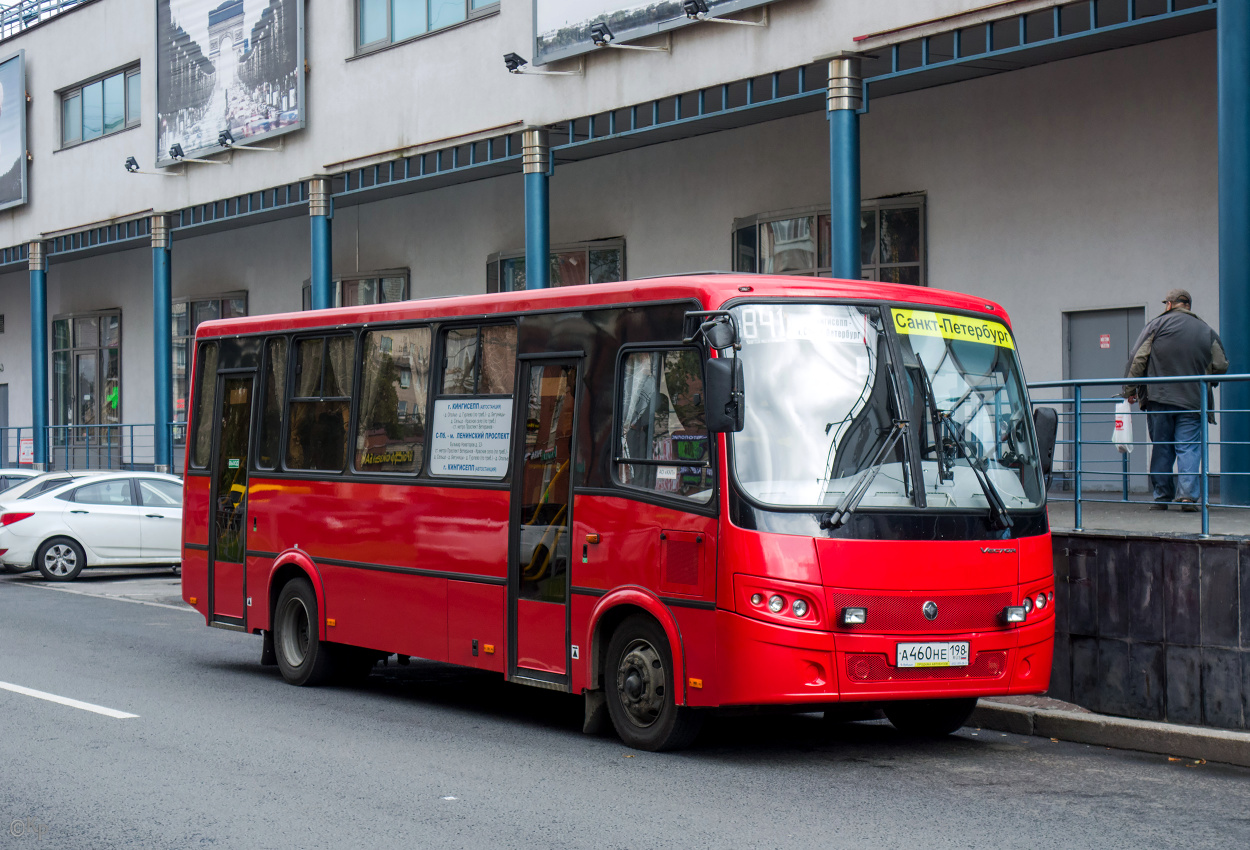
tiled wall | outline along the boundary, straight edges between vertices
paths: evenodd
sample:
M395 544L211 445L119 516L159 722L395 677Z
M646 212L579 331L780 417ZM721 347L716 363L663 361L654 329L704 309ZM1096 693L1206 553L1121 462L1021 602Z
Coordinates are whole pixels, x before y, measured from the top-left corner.
M1224 541L1067 533L1054 535L1057 606L1055 661L1050 695L1105 714L1231 729L1250 729L1250 541Z

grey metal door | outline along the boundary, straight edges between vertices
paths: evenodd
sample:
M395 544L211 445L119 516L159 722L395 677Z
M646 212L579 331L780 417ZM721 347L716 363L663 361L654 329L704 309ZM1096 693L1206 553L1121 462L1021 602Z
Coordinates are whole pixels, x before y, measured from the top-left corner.
M1144 325L1144 308L1137 307L1065 313L1066 338L1068 347L1065 379L1119 378L1123 376L1132 345ZM1124 491L1126 473L1130 492L1148 491L1145 416L1134 408L1132 422L1134 441L1141 442L1126 459L1110 442L1114 426L1114 403L1086 403L1082 407L1082 453L1083 489L1098 491ZM1083 390L1084 399L1109 398L1122 392L1119 387L1090 387ZM1075 429L1069 418L1065 438L1070 439Z

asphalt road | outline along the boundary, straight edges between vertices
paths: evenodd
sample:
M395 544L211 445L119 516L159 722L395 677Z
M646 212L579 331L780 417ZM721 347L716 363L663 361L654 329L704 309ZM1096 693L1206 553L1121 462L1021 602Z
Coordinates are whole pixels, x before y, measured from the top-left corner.
M274 668L259 667L260 638L206 628L198 615L180 606L176 579L166 574L89 573L60 593L27 575L0 577L0 681L139 716L121 719L0 688L0 848L227 847L617 848L684 847L1233 848L1250 846L1250 770L970 729L937 743L905 740L884 722L833 725L814 715L716 718L692 748L673 755L627 750L613 738L583 736L579 698L506 684L491 675L428 663L379 668L362 687L305 689L285 685Z

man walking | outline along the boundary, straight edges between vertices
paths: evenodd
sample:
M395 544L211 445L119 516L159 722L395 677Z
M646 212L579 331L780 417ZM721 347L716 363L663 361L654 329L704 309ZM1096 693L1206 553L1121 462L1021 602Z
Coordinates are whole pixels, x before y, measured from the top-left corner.
M1199 491L1202 384L1195 382L1125 385L1124 395L1130 403L1140 398L1142 410L1147 411L1149 437L1151 441L1150 477L1155 503L1151 509L1166 510L1172 501L1179 503L1182 511L1196 511ZM1219 335L1191 311L1191 296L1185 289L1173 289L1164 297L1165 312L1146 324L1134 345L1126 371L1127 378L1222 374L1228 370L1228 362ZM1214 423L1213 403L1209 394L1208 412L1209 422ZM1175 462L1178 475L1171 473Z

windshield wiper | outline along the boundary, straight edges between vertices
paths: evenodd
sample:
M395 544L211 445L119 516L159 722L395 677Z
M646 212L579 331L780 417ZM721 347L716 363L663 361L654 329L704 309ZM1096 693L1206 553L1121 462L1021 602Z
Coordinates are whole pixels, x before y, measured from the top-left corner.
M1010 529L1014 523L998 491L989 480L985 470L974 461L967 449L966 442L957 430L948 413L944 413L938 409L933 389L923 362L917 357L921 379L920 388L933 423L935 444L940 481L953 479L953 465L946 464L944 450L940 444L944 433L948 435L962 458L966 460L981 488L990 507L990 524L992 528L1000 530Z
M821 529L835 529L841 527L857 507L881 468L882 462L908 429L907 420L895 420L889 432L890 435L873 458L870 465L860 472L838 505L821 519L820 524Z

